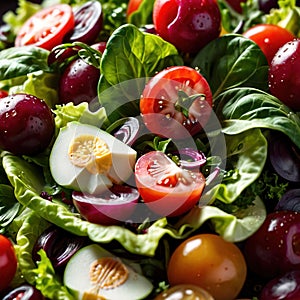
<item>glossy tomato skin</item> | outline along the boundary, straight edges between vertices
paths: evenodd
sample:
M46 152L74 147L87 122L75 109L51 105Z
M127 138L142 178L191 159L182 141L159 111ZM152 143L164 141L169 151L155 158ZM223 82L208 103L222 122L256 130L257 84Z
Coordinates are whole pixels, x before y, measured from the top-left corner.
M154 2L153 13L153 21L155 29L158 35L175 46L179 50L186 53L196 53L209 42L218 37L221 31L221 14L217 2L214 0L158 0Z
M142 94L140 101L140 109L144 122L148 129L157 135L175 139L184 139L201 131L208 121L210 117L212 109L212 93L209 85L205 78L197 71L192 68L184 66L176 66L165 69L154 76L147 84ZM187 101L180 101L178 91L182 91L189 96L200 94L204 97L199 97L190 103Z
M139 7L143 0L129 0L126 13L127 18L129 18L129 17L133 12L137 11Z
M143 155L137 160L135 168L135 178L137 187L140 194L146 205L154 212L161 216L168 216L172 217L180 215L191 209L199 200L205 185L205 179L202 173L185 170L179 167L163 153L159 151L152 151Z
M189 238L183 242L176 248L171 257L167 269L168 279L171 285L186 284L191 284L199 286L210 293L215 300L231 300L236 298L242 288L246 278L247 268L243 255L239 248L234 244L225 240L221 237L215 234L199 234Z
M260 48L265 55L267 59L269 64L270 64L274 56L279 49L281 47L288 42L292 41L296 37L292 33L285 29L277 25L271 24L259 24L252 27L242 34L256 43Z
M296 39L292 41L287 43L278 50L273 59L270 65L269 74L269 86L271 94L275 96L292 109L299 111L300 109L300 88L299 90L300 74L299 72L300 68L300 39Z
M292 211L277 211L267 215L266 219L261 227L245 242L244 253L249 268L258 276L268 279L270 279L283 274L289 271L300 269L300 213Z
M21 28L18 33L15 42L15 46L19 46L34 45L45 49L50 50L54 47L62 43L65 35L74 28L75 24L74 15L71 6L66 4L58 4L41 10L36 13L27 20Z
M0 235L0 291L3 291L8 288L16 272L17 268L17 260L15 252L13 246L11 242L8 238L3 235Z

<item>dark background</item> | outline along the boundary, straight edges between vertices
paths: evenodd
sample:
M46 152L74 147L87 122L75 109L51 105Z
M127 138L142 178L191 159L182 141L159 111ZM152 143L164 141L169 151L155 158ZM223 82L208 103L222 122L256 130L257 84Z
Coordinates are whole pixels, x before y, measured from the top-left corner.
M8 10L13 10L14 12L18 5L18 0L0 0L0 24L3 24L2 17ZM30 2L36 3L40 3L42 1L38 0L30 0Z

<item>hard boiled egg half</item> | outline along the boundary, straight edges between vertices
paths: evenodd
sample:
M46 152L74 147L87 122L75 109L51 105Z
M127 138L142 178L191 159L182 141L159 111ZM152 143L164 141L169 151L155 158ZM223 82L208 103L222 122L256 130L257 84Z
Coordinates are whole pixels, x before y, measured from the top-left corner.
M115 183L118 184L124 183L132 174L137 155L136 151L113 136L96 126L79 123L74 121L69 123L61 129L55 141L51 151L49 165L50 163L50 170L54 180L60 185L69 188L91 194L100 194Z

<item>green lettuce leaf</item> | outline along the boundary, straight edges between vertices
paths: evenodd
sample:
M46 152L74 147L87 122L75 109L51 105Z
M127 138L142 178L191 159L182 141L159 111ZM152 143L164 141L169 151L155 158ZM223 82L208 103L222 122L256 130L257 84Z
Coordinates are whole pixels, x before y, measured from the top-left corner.
M279 8L277 9L272 9L268 15L266 15L266 23L278 25L286 29L292 33L297 37L300 37L300 7L297 6L295 0L279 0L278 2Z
M215 198L227 203L231 203L236 200L239 195L252 183L259 177L265 165L267 157L267 140L258 128L252 130L244 131L239 134L230 136L226 136L227 152L227 164L229 164L229 169L238 171L234 178L232 178L221 183L214 188L218 192L215 192Z

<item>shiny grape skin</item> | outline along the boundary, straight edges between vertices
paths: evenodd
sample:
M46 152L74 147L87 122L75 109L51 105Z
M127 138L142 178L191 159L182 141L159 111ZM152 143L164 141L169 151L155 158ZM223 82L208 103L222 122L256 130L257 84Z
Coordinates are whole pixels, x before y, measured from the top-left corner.
M0 104L0 148L3 150L9 151L17 155L33 155L42 152L51 142L54 132L54 117L46 102L32 95L22 93L14 94L1 99Z
M93 66L88 64L80 58L78 58L71 62L67 67L63 73L60 80L59 95L60 102L65 104L71 102L72 102L76 105L83 102L87 102L89 103L96 99L97 95L97 90L98 82L100 75L100 70Z
M270 64L269 73L269 83L270 93L276 97L293 110L298 111L300 110L300 91L299 87L300 77L300 39L296 39L292 41L287 43L278 50Z
M289 271L295 270L300 268L300 213L293 211L278 211L268 214L262 226L251 236L246 241L244 251L245 258L249 269L257 276L266 279L270 279L283 274Z
M73 31L66 35L63 42L75 42L77 41L91 45L91 44L95 42L97 38L103 27L103 15L102 6L99 1L88 1L77 9L74 13L75 22L75 26Z

